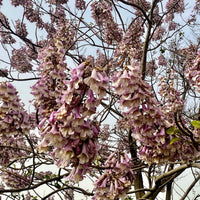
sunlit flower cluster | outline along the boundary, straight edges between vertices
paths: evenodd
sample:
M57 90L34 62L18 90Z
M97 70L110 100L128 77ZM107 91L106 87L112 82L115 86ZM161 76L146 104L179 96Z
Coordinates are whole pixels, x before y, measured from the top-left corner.
M96 156L98 148L97 143L97 139L99 132L99 126L95 119L91 120L89 116L95 114L97 107L106 94L105 91L109 80L104 72L101 72L94 69L90 73L90 65L86 62L71 70L71 79L63 82L67 85L67 90L63 91L63 95L61 99L62 106L56 111L52 112L46 125L44 120L40 122L42 141L38 148L41 151L47 151L53 146L52 156L57 160L57 165L61 167L69 166L70 165L74 167L68 178L76 182L82 179L84 174L87 172L89 166Z
M173 93L173 97L178 99L170 99L170 95L168 98L169 104L169 108L163 108L163 112L161 105L157 101L152 93L150 86L141 79L140 72L140 68L133 66L129 66L122 72L117 72L113 77L113 86L116 92L120 97L120 101L119 101L121 108L125 111L123 114L125 118L121 120L122 128L127 129L132 129L132 137L141 142L142 148L141 146L139 158L148 163L162 163L168 161L173 161L177 159L184 160L188 160L192 155L194 156L196 151L194 147L190 144L185 142L183 145L179 137L174 143L172 143L174 136L166 133L166 129L174 125L172 121L170 121L165 114L170 107L171 105L171 113L182 108L183 103L180 99L176 90L171 90ZM169 93L163 91L162 95ZM170 119L175 119L172 115ZM190 138L186 138L185 141L188 139Z
M155 139L159 138L159 134L163 134L163 129L159 130L162 125L162 112L158 109L158 105L154 97L151 92L150 86L141 79L139 67L133 66L129 66L122 72L116 73L113 77L113 84L112 84L115 89L116 93L121 97L119 102L122 109L129 109L124 112L125 119L122 120L125 128L129 128L133 129L132 132L132 137L141 142L143 146L149 146L151 140L151 143L155 143Z
M39 109L39 113L41 118L46 117L44 118L49 118L52 111L57 110L60 105L58 101L62 94L63 89L66 87L62 80L69 78L66 71L67 69L67 65L65 62L65 53L67 48L72 48L72 35L65 32L68 28L67 23L66 25L62 24L55 34L51 45L45 47L40 51L38 55L38 59L40 60L40 64L39 69L41 74L41 78L32 86L32 93L35 98L34 104L37 109Z
M106 168L103 175L99 177L97 181L94 183L95 187L94 192L95 190L94 200L116 200L120 198L123 199L127 196L126 195L127 191L129 190L134 180L134 174L132 170L131 171L132 164L131 160L126 153L112 153L108 158L106 162L105 163L105 168Z

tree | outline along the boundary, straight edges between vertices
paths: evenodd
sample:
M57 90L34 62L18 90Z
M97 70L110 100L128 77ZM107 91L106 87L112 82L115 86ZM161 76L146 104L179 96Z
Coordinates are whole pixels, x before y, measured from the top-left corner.
M174 196L179 199L185 199L192 190L196 200L199 196L194 189L200 178L199 150L200 146L200 108L199 104L200 80L199 25L200 1L168 0L115 0L88 1L80 0L73 1L61 0L17 0L1 1L0 24L1 47L0 70L1 81L0 86L0 171L2 181L0 192L2 199L77 199L77 192L93 200L109 199L113 200L124 199L129 200L160 199L164 194L164 199L169 200ZM29 91L33 98L30 103L34 108L28 111L20 98L25 99L30 97L20 96L16 88L19 82L32 85ZM183 190L176 196L177 181L185 171L188 171L193 179L185 191ZM89 186L80 184L85 180ZM8 10L14 11L16 15L10 14Z

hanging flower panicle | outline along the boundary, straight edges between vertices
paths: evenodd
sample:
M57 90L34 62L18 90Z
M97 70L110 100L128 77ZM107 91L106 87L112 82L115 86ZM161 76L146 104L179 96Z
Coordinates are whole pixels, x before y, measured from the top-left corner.
M82 180L83 176L87 171L97 154L98 147L97 142L97 138L100 130L98 123L95 119L89 119L96 113L96 109L106 94L107 84L109 80L104 71L99 71L96 69L91 70L90 64L86 61L78 66L78 67L71 70L71 79L64 81L67 87L62 96L60 102L63 105L56 111L52 112L47 124L45 122L45 118L40 124L42 141L38 148L41 151L48 151L51 146L53 148L52 155L57 161L58 166L63 167L71 165L74 168L68 178L76 182Z
M103 26L104 30L105 40L106 43L110 45L114 43L115 42L120 42L122 38L122 30L117 26L119 25L115 22L111 12L112 12L112 8L111 3L104 0L105 1L96 1L91 4L92 16L94 19L97 25L102 26Z
M95 190L94 200L116 200L120 198L123 199L126 197L126 193L130 188L131 187L134 180L134 174L132 170L131 171L132 164L131 160L126 153L117 153L115 152L110 155L105 163L105 167L106 169L103 175L99 177L97 181L94 183L95 187L94 192Z
M123 72L119 72L114 75L112 79L116 94L120 97L119 103L121 108L125 110L123 114L124 118L119 121L119 124L121 124L121 128L126 130L132 129L132 137L138 141L140 141L142 146L139 153L139 157L144 161L150 164L155 163L163 163L167 161L174 161L178 159L183 160L189 160L193 156L197 156L197 149L190 143L185 143L182 146L181 138L175 139L176 135L171 135L166 133L166 129L171 127L175 124L169 121L169 120L162 110L161 105L157 101L154 96L149 85L142 80L140 73L140 68L136 66L132 65L127 67ZM173 109L180 109L180 100L173 102ZM185 141L191 141L191 139L185 136ZM171 91L176 92L175 89ZM183 148L184 145L185 151Z
M16 90L13 85L7 82L1 82L0 85L0 124L1 128L0 131L0 135L7 135L5 136L14 135L18 135L19 133L28 134L30 129L29 118L29 116L27 112L23 109L23 105L20 101L19 97Z
M14 189L18 189L26 187L30 184L30 177L25 175L25 174L22 173L17 170L10 169L9 171L5 171L1 172L1 177L3 181L6 185L8 187Z

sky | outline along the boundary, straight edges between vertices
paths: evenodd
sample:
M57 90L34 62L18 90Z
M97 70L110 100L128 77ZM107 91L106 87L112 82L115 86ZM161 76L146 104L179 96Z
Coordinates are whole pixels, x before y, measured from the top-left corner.
M30 101L32 99L32 95L30 93L30 86L31 86L36 82L34 81L28 81L26 82L20 81L14 83L15 86L19 92L19 94L22 100L25 104L26 109L31 112L33 111L33 106L31 106ZM183 192L180 190L184 190L185 191L188 186L188 184L189 180L193 180L193 177L191 176L191 172L192 171L188 170L180 176L183 178L178 177L179 181L178 180L180 188L176 187L177 193L175 196L178 198L179 198L178 192L179 193ZM1 10L4 14L5 13L14 20L17 18L21 18L22 12L23 11L19 9L16 13L16 9L12 7L8 4L8 0L5 0L2 2L6 3L4 7L1 8ZM91 182L86 180L86 181L80 183L80 185L89 186L88 189L90 189L90 186ZM0 59L4 58L6 55L4 51L0 47L0 53L1 51L0 58ZM193 199L194 194L197 194L199 189L195 189L197 190L192 191L190 197L191 200ZM30 37L34 36L34 31L31 31L30 33ZM197 188L200 188L200 183L197 183ZM0 77L0 81L4 81L5 80ZM25 77L28 75L26 74L22 76ZM77 198L82 198L79 196L77 196ZM187 1L190 2L192 1ZM14 16L13 14L14 12Z

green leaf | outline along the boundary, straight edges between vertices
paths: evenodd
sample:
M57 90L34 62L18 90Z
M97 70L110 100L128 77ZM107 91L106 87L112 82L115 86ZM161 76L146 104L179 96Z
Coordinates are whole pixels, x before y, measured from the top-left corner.
M171 127L166 130L167 135L168 134L173 135L176 133L179 133L179 129L175 129L177 128L173 126Z
M199 129L200 129L200 121L198 120L193 120L195 121L191 121L191 124L195 127Z
M165 53L165 50L161 48L160 51L162 54Z
M125 200L134 200L132 198L128 196L128 198L127 196Z
M46 174L45 176L45 180L46 178L47 180L51 178L50 176Z
M173 143L180 140L180 139L176 137L174 138L170 141L170 144L174 144Z
M60 189L61 187L61 185L57 182L56 181L55 186L56 188Z

